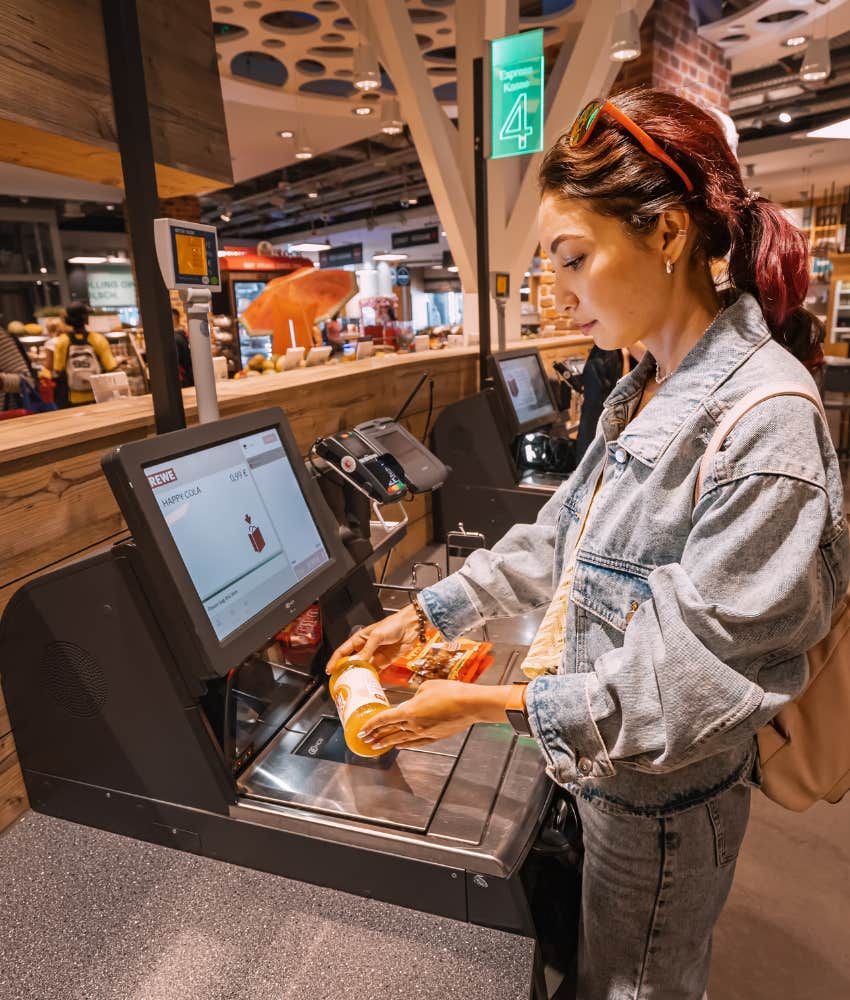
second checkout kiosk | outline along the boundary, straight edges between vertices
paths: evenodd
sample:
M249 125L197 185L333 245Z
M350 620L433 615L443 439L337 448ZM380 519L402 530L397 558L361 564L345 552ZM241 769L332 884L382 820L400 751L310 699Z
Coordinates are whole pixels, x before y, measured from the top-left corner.
M558 407L537 348L498 352L488 358L489 384L477 393L446 407L436 420L431 439L431 448L453 471L445 487L435 497L435 537L449 541L459 525L464 525L461 534L479 534L489 547L517 523L533 523L541 507L575 467L573 442L566 435L565 416Z

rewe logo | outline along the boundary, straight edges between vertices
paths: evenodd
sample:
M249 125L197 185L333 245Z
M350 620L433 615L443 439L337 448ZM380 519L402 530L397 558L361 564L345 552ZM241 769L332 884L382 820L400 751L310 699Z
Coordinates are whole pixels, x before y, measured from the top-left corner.
M172 468L169 468L147 476L148 481L153 489L166 485L177 482L177 476Z

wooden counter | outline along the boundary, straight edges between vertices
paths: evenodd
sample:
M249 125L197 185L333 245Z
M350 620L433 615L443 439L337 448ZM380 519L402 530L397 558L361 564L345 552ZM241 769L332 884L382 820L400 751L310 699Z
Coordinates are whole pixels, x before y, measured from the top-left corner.
M100 468L100 457L112 447L154 434L152 399L147 396L0 422L0 615L14 592L26 581L112 543L127 530ZM477 348L459 348L425 353L389 356L217 383L220 411L223 417L279 405L287 414L301 452L306 455L315 439L373 418L396 413L425 371L435 376L433 422L444 407L477 391ZM0 695L0 830L27 807L8 720ZM408 505L409 527L393 558L402 561L423 547L432 537L429 496L419 496ZM572 354L586 354L592 341L579 336L522 342L539 348L546 364ZM420 438L427 418L428 392L424 386L410 407L404 422ZM195 391L182 391L188 423L196 422Z

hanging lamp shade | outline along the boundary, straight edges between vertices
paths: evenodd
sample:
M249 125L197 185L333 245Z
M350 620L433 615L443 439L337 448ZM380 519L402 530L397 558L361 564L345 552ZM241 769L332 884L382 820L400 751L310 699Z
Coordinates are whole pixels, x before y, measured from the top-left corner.
M817 82L826 79L831 71L830 47L828 36L812 38L807 47L800 70L800 79L807 82Z
M397 99L392 98L384 101L382 105L381 128L382 132L389 135L396 135L402 133L404 128L404 124L401 118L400 106Z
M377 61L370 45L362 44L354 51L353 64L354 73L352 83L356 89L366 92L371 91L379 88L381 83L380 72Z
M634 8L616 14L613 25L610 52L610 59L615 62L622 62L631 61L639 57L641 53L641 47L638 20Z

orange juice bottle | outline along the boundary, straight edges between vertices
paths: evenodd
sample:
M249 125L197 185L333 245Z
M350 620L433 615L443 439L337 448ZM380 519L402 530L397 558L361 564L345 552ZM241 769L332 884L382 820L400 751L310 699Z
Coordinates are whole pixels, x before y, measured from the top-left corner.
M341 721L347 746L353 753L366 757L376 757L386 753L386 749L376 750L357 736L368 719L391 707L381 685L378 672L368 660L353 656L342 658L337 664L330 677L329 688Z

